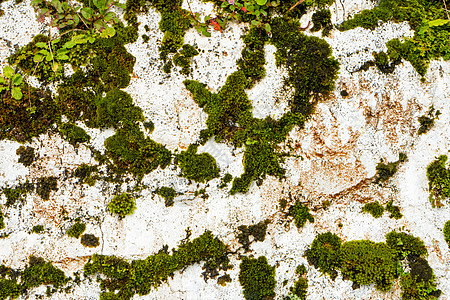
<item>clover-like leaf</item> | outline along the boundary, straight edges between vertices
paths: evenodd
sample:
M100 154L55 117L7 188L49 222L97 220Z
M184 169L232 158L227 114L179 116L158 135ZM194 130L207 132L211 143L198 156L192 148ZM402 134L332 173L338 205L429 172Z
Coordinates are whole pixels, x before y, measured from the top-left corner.
M19 74L15 74L12 79L13 86L14 85L16 85L17 86L21 84L23 80L22 76Z
M88 7L85 7L81 9L81 13L84 18L88 20L90 20L91 19L93 14L93 10L92 9Z
M23 95L20 88L16 86L11 89L11 94L14 99L19 100L21 99Z
M37 63L41 61L42 61L42 60L44 56L41 54L37 54L35 55L34 56L33 61Z
M11 79L12 78L14 74L14 70L9 66L5 66L3 69L3 75L7 78Z
M261 6L265 5L267 2L267 0L256 0L256 3Z
M104 38L108 38L114 36L116 32L114 28L112 27L108 27L106 28L101 32L100 37Z

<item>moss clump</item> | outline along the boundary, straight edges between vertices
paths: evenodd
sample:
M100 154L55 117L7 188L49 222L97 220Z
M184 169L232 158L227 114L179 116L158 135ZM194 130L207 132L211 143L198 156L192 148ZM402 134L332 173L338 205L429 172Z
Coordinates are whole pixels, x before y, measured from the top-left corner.
M161 187L154 191L154 193L159 195L163 197L165 200L165 205L166 207L173 206L174 202L174 199L177 194L177 193L173 188L169 187Z
M243 289L244 298L247 300L253 300L272 299L276 296L274 290L276 285L275 276L275 267L270 266L267 261L266 257L262 256L256 259L245 257L243 257L240 266L239 281Z
M441 155L434 161L430 163L427 167L427 173L428 183L430 195L430 200L433 206L437 206L439 207L443 205L441 201L446 198L450 197L450 171L446 168L446 164L448 157L445 155Z
M437 299L441 295L441 291L436 288L435 278L432 270L427 261L421 257L417 256L409 256L408 259L410 269L410 272L402 276L400 280L400 285L402 288L402 300L430 299Z
M59 125L59 130L64 138L71 144L75 146L76 145L80 143L82 143L89 142L91 137L88 135L84 129L75 125L71 123L63 123Z
M19 187L15 187L17 188L3 188L2 192L5 194L7 200L5 204L8 208L9 207L15 204L17 201L22 200L23 200L23 196L25 193L25 191Z
M444 2L440 1L412 0L383 0L379 2L378 6L371 10L365 10L346 21L342 24L341 29L346 30L358 27L373 29L378 25L378 21L381 20L385 22L391 20L398 22L408 21L415 33L413 38L406 39L403 43L396 39L391 40L387 43L388 49L388 53L390 61L398 61L403 58L410 62L419 74L423 76L426 74L428 66L430 60L437 59L441 57L445 60L450 59L450 45L448 44L450 23L446 22L447 17L445 13Z
M77 222L71 226L66 233L70 237L79 238L84 231L86 230L86 226L85 223Z
M97 107L96 111L97 117L96 119L98 127L102 128L113 127L117 127L121 125L134 125L138 121L143 121L144 119L142 111L139 107L133 105L133 100L129 94L119 89L114 89L110 91L101 99L96 104Z
M377 164L376 169L377 172L375 178L375 183L384 182L391 178L397 171L400 164L400 163L404 162L408 159L407 158L406 154L402 153L399 153L399 158L397 161L388 163L386 164L381 161Z
M105 146L107 153L113 160L115 164L119 169L131 171L134 175L141 176L152 171L158 167L164 168L171 162L171 153L162 145L150 139L145 137L143 132L136 126L131 126L118 129L116 134L106 139Z
M49 200L51 191L58 191L57 178L52 176L50 177L44 177L38 178L38 179L36 183L36 193L44 200Z
M264 241L268 224L270 223L270 220L266 219L266 220L260 222L256 224L247 226L248 225L242 225L238 227L239 232L237 235L238 242L242 244L245 251L249 251L250 242L249 237L253 235L254 241Z
M289 76L286 83L295 89L294 97L291 101L291 111L302 113L305 117L310 115L313 111L314 103L320 99L327 96L334 90L335 82L339 68L339 64L337 60L332 57L332 49L326 41L316 37L306 36L298 30L299 25L298 21L288 20L281 18L275 18L271 21L272 33L272 37L271 42L277 47L276 58L276 66L285 65ZM314 100L311 104L311 96Z
M221 178L221 182L219 186L217 186L221 189L225 187L232 181L233 177L230 173L226 173L222 179Z
M379 70L383 73L388 74L393 73L395 69L395 66L401 63L401 60L390 61L389 55L382 51L378 53L374 52L373 55L375 60L375 64Z
M265 75L265 54L264 47L265 43L269 40L266 31L261 28L254 27L246 34L242 38L246 46L241 53L241 58L237 62L238 67L244 74L248 80L247 84L247 88L251 87L258 81L262 79Z
M179 246L178 249L173 249L171 254L168 253L167 248L142 260L135 260L129 263L123 259L113 256L93 255L90 260L84 267L85 275L93 275L97 273L103 274L106 278L100 279L102 291L101 299L122 299L127 300L132 298L134 294L147 295L153 287L157 287L163 282L167 281L168 277L173 275L175 271L183 269L192 264L202 261L213 263L224 268L228 268L226 256L227 250L227 246L208 231L192 241L186 241Z
M197 182L202 182L208 181L219 176L220 171L213 156L207 153L197 154L197 146L191 144L186 151L184 151L177 155L178 163L182 171L182 176L188 179L193 180Z
M439 110L435 110L433 106L431 106L431 107L425 115L419 117L418 120L420 124L420 126L418 130L418 134L420 135L425 133L429 131L434 125L436 120L441 113Z
M405 233L392 231L386 235L386 243L392 250L398 259L403 259L410 255L417 256L424 256L428 253L424 245L424 242L418 238L411 235Z
M14 299L20 296L20 286L17 282L16 280L10 279L2 279L4 278L0 279L0 299L4 300L10 297L10 299Z
M305 253L308 263L318 269L323 273L328 273L333 280L337 277L337 269L341 267L340 249L342 241L338 236L330 232L326 232L317 236L312 243L310 248Z
M119 219L123 219L126 215L128 215L132 214L135 208L135 200L127 193L124 193L114 196L110 203L108 205L109 211L113 214L117 214L119 217Z
M443 229L444 238L447 243L450 249L450 220L446 222Z
M308 281L306 278L300 277L294 284L294 286L290 288L290 290L291 294L296 296L297 297L295 300L307 300L306 299L308 285ZM287 299L291 299L294 300L294 299L293 298L288 296L289 298Z
M199 53L196 48L188 44L185 44L180 51L173 56L173 64L182 68L181 71L182 74L187 75L191 73L192 72L191 63L191 58L199 54Z
M387 210L390 214L389 216L390 218L399 219L403 217L398 206L394 206L393 203L393 199L386 204L386 212Z
M79 178L82 183L85 183L91 186L95 185L96 181L100 178L97 173L98 171L98 167L96 166L91 166L87 164L81 164L74 172L74 176L78 178Z
M42 225L35 225L34 227L33 225L32 232L38 234L44 231L44 226Z
M388 291L392 286L393 279L397 277L399 265L397 260L388 246L384 243L377 243L366 240L359 241L350 241L342 244L340 249L341 267L342 276L351 280L357 284L366 285L374 283L377 289L383 291Z
M370 213L374 218L378 218L382 216L384 212L384 207L377 201L369 203L368 203L363 206L362 210L363 212Z
M21 275L21 288L25 290L45 284L46 285L50 284L56 287L60 287L67 283L68 279L61 270L53 266L52 263L46 261L42 258L30 256L29 263Z
M329 9L325 9L327 10L322 10L315 12L312 16L313 27L311 29L312 33L320 30L323 29L322 36L328 36L332 28L331 17L331 13Z
M301 228L306 224L306 220L312 223L314 222L314 218L311 214L308 207L304 205L303 205L299 202L298 202L293 206L291 207L288 214L294 217L295 224L297 228Z
M35 160L36 156L34 150L34 148L27 146L28 147L20 146L16 151L16 153L19 157L18 162L23 164L25 167L29 167Z
M86 247L94 248L100 245L99 238L92 234L83 234L81 237L80 241L83 246Z
M5 228L4 220L4 216L2 211L0 208L0 230Z

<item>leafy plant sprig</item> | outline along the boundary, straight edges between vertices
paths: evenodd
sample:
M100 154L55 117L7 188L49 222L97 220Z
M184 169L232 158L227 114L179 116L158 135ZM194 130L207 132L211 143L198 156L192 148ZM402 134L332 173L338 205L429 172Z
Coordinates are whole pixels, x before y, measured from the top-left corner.
M0 92L1 94L4 90L11 94L12 97L17 100L20 100L23 96L20 86L22 84L23 80L21 74L17 73L15 73L13 69L9 66L5 66L3 69L3 76L5 77L0 76Z

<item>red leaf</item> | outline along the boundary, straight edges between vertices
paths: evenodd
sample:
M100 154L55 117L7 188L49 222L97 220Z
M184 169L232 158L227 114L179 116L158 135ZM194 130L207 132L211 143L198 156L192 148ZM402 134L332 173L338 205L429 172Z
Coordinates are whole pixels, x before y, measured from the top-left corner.
M222 32L222 28L221 28L220 24L213 20L210 20L210 23L213 24L214 29L218 31Z

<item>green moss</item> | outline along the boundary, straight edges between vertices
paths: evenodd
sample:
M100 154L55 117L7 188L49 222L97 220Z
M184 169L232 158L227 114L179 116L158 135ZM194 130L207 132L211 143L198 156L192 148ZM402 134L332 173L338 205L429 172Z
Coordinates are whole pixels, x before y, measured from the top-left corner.
M267 261L266 257L262 256L256 259L245 257L243 257L240 266L239 281L243 289L244 298L247 300L253 300L272 299L275 295L274 289L276 285L275 276L275 267L270 266Z
M226 245L212 235L211 232L207 231L199 237L191 241L186 241L170 254L164 249L157 253L142 260L135 260L129 263L122 259L113 256L93 255L84 268L86 275L93 275L97 273L103 274L106 278L100 279L102 291L101 299L131 299L134 294L145 295L151 292L152 287L157 287L163 282L167 281L168 277L173 275L175 271L183 269L192 264L202 261L214 262L219 265L227 269L227 262L226 255L227 249ZM117 298L113 298L114 294Z
M448 45L450 23L442 24L434 22L436 20L444 20L447 18L444 8L444 3L440 1L412 0L383 0L379 2L378 6L371 10L365 10L346 21L342 24L341 29L346 30L358 27L373 29L378 25L378 21L381 20L385 22L391 20L398 22L408 21L415 33L413 38L406 39L406 41L402 43L397 39L392 40L387 43L388 49L388 54L391 60L395 61L404 58L412 64L418 73L422 76L426 74L430 59L437 59L441 57L445 60L450 59L450 45Z
M79 238L82 233L86 230L86 226L85 223L77 222L71 226L66 233L69 237Z
M446 164L448 157L445 155L441 155L434 161L430 163L427 167L427 173L428 183L430 195L430 200L433 206L438 206L438 207L443 205L441 201L449 197L450 197L450 171L446 168Z
M193 180L197 182L203 182L208 181L219 176L219 169L213 156L207 153L197 154L197 146L191 144L186 151L184 151L177 155L178 163L182 171L182 176L188 179Z
M44 226L42 225L35 225L34 227L33 225L32 231L33 233L37 233L38 234L44 231Z
M374 218L378 218L382 216L384 212L384 209L382 205L377 201L369 203L368 203L363 206L362 211L368 213L370 213Z
M295 224L298 228L302 228L306 224L306 220L312 223L314 222L314 218L311 214L308 207L304 205L303 205L299 202L296 203L296 204L289 209L289 215L293 216L294 218Z
M342 242L340 238L336 235L330 232L326 232L318 235L312 243L310 248L305 253L308 263L318 269L323 273L328 273L333 280L337 277L337 269L339 269L342 264L340 254L340 249Z
M21 285L17 284L16 280L10 279L0 279L0 299L3 300L7 299L9 296L11 300L12 299L19 297L20 293L20 286Z
M303 264L299 265L298 265L296 269L296 274L300 275L300 276L305 274L307 273L307 269L305 265Z
M238 242L242 244L245 251L249 251L249 248L251 243L249 239L250 236L253 236L253 241L264 241L268 224L270 223L270 220L266 219L266 220L260 222L256 224L247 226L248 225L242 225L238 227L239 232L240 231L237 235Z
M443 229L444 238L447 243L450 249L450 220L446 222Z
M81 236L80 243L85 247L94 248L99 246L100 245L99 238L92 234L84 234Z
M88 184L89 186L93 186L99 178L98 173L97 175L98 170L98 166L91 166L87 164L81 164L74 172L74 176L80 179L80 182Z
M308 281L306 278L300 277L294 284L294 286L290 288L290 292L297 297L299 297L295 300L306 300L307 291L308 285Z
M34 148L32 147L26 146L28 147L20 146L16 151L16 153L19 157L18 162L23 164L25 167L29 167L35 160L36 156L34 150Z
M142 111L139 107L133 105L133 100L129 94L119 89L113 89L107 93L105 97L98 101L96 105L97 107L96 112L97 116L96 120L99 128L113 127L117 127L121 124L126 125L134 125L138 121L143 121L144 119Z
M127 193L123 193L121 194L115 195L111 201L108 205L109 211L113 214L117 214L119 217L119 219L123 219L126 215L128 215L132 214L135 208L135 200Z
M68 279L61 270L53 266L52 263L46 261L42 258L30 256L29 263L23 272L21 276L22 288L26 290L35 287L45 284L46 285L50 284L56 287L60 287L67 283Z
M134 175L142 176L152 171L158 167L164 168L171 162L171 153L162 145L144 136L144 133L139 130L136 126L131 126L118 129L116 134L106 139L105 146L108 156L112 158L115 164L119 169L131 171Z
M233 177L230 173L226 173L222 179L221 178L221 182L219 186L217 186L221 189L225 187L232 181Z
M432 105L425 115L419 117L418 120L420 124L420 126L418 130L418 135L424 134L425 133L429 131L434 125L436 120L440 114L441 114L439 110L435 111L434 107Z
M36 193L44 200L49 200L51 191L58 191L57 178L52 176L50 177L42 177L37 179L36 186Z
M402 61L397 58L396 60L391 60L388 55L384 52L383 51L378 53L374 52L373 55L375 60L375 64L380 71L386 74L389 74L394 72L396 65L400 64L401 62Z
M185 44L180 51L173 56L173 64L182 68L181 71L182 74L187 75L191 73L192 72L191 63L191 58L199 54L199 53L196 48L188 44Z
M63 123L59 125L59 129L64 138L72 145L76 145L80 143L89 142L91 137L88 135L84 129L75 125L71 123Z
M402 153L399 153L399 158L397 161L388 163L386 164L381 161L377 164L376 169L377 172L375 178L375 183L384 182L391 178L397 171L400 164L400 163L405 162L407 158L406 154Z
M271 41L277 49L276 55L276 66L284 65L288 71L288 76L286 83L295 89L294 97L290 103L291 111L301 113L305 116L309 116L313 112L314 104L320 99L327 96L334 90L335 82L339 68L339 64L337 60L332 57L332 49L325 40L315 37L306 36L297 29L300 25L297 21L280 18L275 18L271 21L272 31L272 37ZM311 98L314 100L312 103Z
M390 212L389 218L399 219L403 217L398 206L394 206L393 203L393 199L386 204L386 211Z
M169 187L160 187L153 192L163 197L165 200L165 205L166 207L173 206L174 202L174 199L177 194L177 193L173 188Z
M392 287L392 280L397 277L399 266L398 261L388 246L384 243L377 243L366 240L361 240L359 241L351 241L343 243L340 249L341 267L341 271L344 278L347 278L357 284L364 285L375 283L376 290L387 291Z
M3 188L2 192L5 194L7 200L5 204L8 208L9 207L15 204L17 201L22 200L23 200L23 196L25 192L24 190L19 187L15 187L17 188Z
M402 300L431 299L437 299L441 295L441 291L436 288L435 278L433 272L433 271L426 260L418 256L413 256L408 258L409 266L411 270L400 278L400 285L402 288Z
M327 10L322 10L315 12L312 16L313 27L311 29L312 33L320 30L323 29L322 35L324 36L328 36L332 28L331 17L331 13L329 9L325 9Z
M2 211L0 208L0 230L5 228L4 220L4 216Z
M404 259L409 255L420 256L424 256L428 253L424 245L424 242L417 238L413 236L402 232L398 233L394 231L390 231L386 236L386 242L388 246L392 249L394 254L400 259Z

